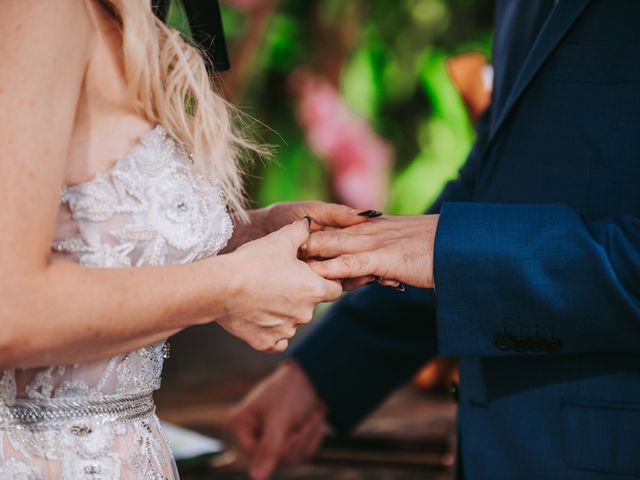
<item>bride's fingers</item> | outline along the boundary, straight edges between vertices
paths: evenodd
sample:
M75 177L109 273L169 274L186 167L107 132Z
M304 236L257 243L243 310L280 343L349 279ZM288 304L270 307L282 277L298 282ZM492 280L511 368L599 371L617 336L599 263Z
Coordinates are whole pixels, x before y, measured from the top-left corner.
M282 353L289 347L289 339L293 338L297 332L297 326L289 325L282 325L284 326L271 327L269 334L270 339L271 337L272 346L266 350L269 353Z
M308 242L308 238L310 233L310 227L311 217L305 218L283 227L279 230L270 235L271 237L280 241L289 242L290 247L295 248L296 254L301 246Z
M288 339L279 339L275 344L272 350L270 350L274 353L282 353L287 350L288 346Z
M322 279L323 281L324 290L323 294L320 298L320 302L330 302L336 300L341 296L343 292L343 288L342 283L339 278L335 279L330 279L326 277Z

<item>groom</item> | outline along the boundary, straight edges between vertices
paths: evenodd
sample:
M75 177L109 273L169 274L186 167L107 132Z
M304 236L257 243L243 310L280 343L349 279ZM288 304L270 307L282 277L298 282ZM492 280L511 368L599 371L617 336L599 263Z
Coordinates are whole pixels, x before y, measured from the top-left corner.
M314 234L308 244L309 254L336 258L312 266L330 279L374 275L418 286L403 293L376 285L364 288L340 301L279 369L257 387L238 408L231 422L240 444L250 457L254 479L267 478L277 463L310 454L323 434L322 421L325 415L337 432L345 434L429 358L439 355L460 357L458 478L499 480L620 479L640 478L640 27L640 2L633 0L498 0L494 56L495 80L491 105L479 124L479 138L457 180L448 184L428 215L417 217L382 217L344 230Z

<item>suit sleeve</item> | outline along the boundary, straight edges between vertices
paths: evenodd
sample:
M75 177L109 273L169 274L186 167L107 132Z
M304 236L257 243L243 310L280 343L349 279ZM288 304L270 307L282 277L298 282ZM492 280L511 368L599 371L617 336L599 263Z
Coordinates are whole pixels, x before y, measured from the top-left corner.
M370 285L346 296L334 305L321 321L314 326L314 330L293 347L292 356L301 366L328 407L330 422L338 433L346 434L368 413L373 409L394 389L405 382L436 352L435 315L433 308L433 291L411 288L403 292L377 285Z
M329 407L330 422L339 433L347 433L391 392L406 381L429 359L436 354L435 313L433 291L409 288L403 294L389 288L373 285L346 296L332 307L328 313L302 341L293 347L292 356L298 362ZM490 114L490 109L481 116L477 125L478 139L459 175L458 179L447 184L440 197L429 210L430 213L438 212L444 201L469 201L473 198L475 182L487 136Z
M442 210L436 236L434 276L436 285L438 348L440 354L455 356L540 355L604 351L640 353L640 217L621 215L587 223L572 208L562 205L514 205L447 203Z

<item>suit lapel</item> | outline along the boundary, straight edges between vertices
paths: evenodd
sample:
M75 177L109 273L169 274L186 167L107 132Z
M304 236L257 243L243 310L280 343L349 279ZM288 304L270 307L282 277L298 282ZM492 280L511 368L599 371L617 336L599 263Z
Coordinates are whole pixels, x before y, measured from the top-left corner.
M515 80L505 103L500 106L500 110L497 114L491 128L491 138L495 136L515 104L546 59L591 0L560 0L550 15L527 57Z

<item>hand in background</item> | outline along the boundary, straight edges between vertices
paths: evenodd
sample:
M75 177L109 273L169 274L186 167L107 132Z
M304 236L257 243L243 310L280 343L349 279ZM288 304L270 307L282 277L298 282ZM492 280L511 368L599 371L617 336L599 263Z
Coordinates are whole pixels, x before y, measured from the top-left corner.
M311 235L307 243L307 250L309 257L321 257L329 260L310 262L309 264L316 272L328 279L350 279L354 282L361 282L363 278L379 277L383 279L391 279L421 288L434 288L433 261L434 242L439 215L424 215L422 216L394 216L376 218L364 223L340 230L319 231ZM349 281L344 281L343 285L349 289Z
M318 448L327 431L326 419L326 408L302 370L294 361L289 360L255 387L231 413L229 423L239 447L249 460L250 475L253 480L267 480L279 464L294 464L313 455Z
M307 241L309 234L309 221L302 219L258 240L245 244L233 253L219 257L227 262L228 280L230 292L225 299L225 316L218 321L226 330L245 341L258 350L265 351L282 352L287 348L289 339L295 335L297 327L311 320L316 306L320 303L337 299L342 293L341 282L327 280L317 274L304 262L297 258L299 247Z
M249 223L236 222L236 229L232 238L224 251L229 252L234 250L239 246L249 241L261 238L307 215L313 219L311 226L311 232L319 231L328 228L339 228L353 226L367 221L370 216L380 213L373 211L362 211L354 210L347 206L316 201L301 201L299 202L284 202L276 203L265 208L248 211Z

